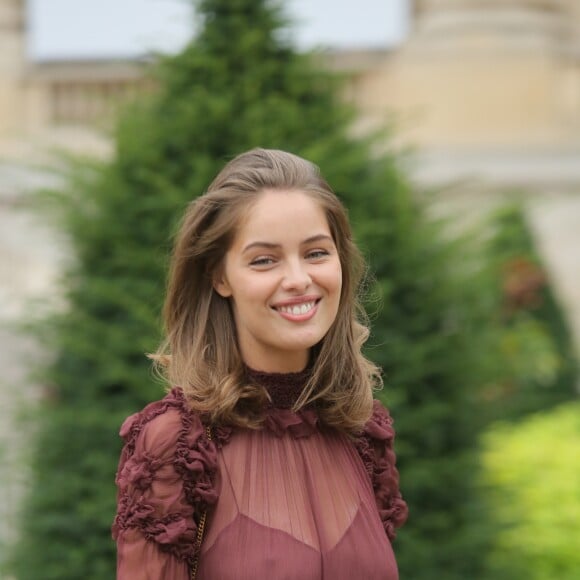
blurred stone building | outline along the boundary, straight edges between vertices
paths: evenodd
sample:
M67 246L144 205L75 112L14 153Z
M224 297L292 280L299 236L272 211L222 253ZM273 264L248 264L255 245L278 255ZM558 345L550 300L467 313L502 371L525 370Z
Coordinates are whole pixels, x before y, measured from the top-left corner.
M361 125L372 126L393 114L401 137L419 147L422 156L420 172L428 182L453 180L460 176L477 174L502 186L513 183L531 186L577 184L580 173L578 158L580 146L580 4L577 0L414 0L411 35L400 48L391 52L341 53L331 56L332 65L349 73L350 82L348 94L361 111Z
M326 57L329 65L348 74L346 97L360 109L360 129L394 119L400 139L417 147L422 156L418 171L427 182L452 179L479 172L488 180L536 185L540 176L544 182L576 182L580 173L575 156L580 146L580 3L575 0L414 0L411 32L406 42L397 49L329 52ZM12 157L25 142L31 146L49 144L63 145L77 150L96 142L95 124L106 118L114 103L143 89L142 67L138 60L29 62L26 49L25 0L3 0L0 11L0 153ZM561 163L560 171L551 172L555 163Z

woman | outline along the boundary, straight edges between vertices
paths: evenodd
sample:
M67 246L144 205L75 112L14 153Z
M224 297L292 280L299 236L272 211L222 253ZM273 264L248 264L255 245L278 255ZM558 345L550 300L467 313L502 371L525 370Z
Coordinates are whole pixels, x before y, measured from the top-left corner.
M204 195L193 202L186 213L174 249L164 313L167 338L155 357L173 387L166 397L127 419L120 430L125 442L117 475L118 511L113 528L118 550L118 579L185 580L196 575L200 580L259 579L288 580L395 580L398 576L391 542L408 512L399 492L391 420L386 410L371 395L380 382L379 370L360 353L368 333L356 294L365 266L353 242L345 210L312 163L283 151L256 149L236 157L224 167Z

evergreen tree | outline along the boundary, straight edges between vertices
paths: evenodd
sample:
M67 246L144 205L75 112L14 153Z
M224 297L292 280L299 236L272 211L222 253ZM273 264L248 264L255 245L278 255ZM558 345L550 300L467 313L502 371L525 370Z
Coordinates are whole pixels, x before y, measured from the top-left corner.
M46 402L33 469L35 476L23 519L23 537L13 560L18 580L110 579L114 574L114 549L109 530L115 507L114 475L121 444L116 434L123 418L161 395L161 387L152 380L144 353L154 351L160 338L159 317L169 245L167 237L189 201L202 193L224 162L239 152L257 146L287 149L318 163L349 209L358 240L368 256L377 279L372 291L383 304L375 313L368 353L385 368L387 388L381 395L396 417L402 489L410 505L411 517L395 545L402 577L415 580L479 578L487 537L474 488L478 420L474 420L474 395L485 379L485 360L480 356L485 305L468 290L474 286L460 276L460 249L442 235L439 227L428 223L391 155L372 155L371 143L351 138L352 111L339 101L337 78L322 70L312 55L297 54L287 39L287 25L278 7L267 0L202 0L197 4L201 32L179 55L163 58L154 70L157 92L136 102L123 114L115 134L116 154L108 163L76 164L68 178L68 186L56 196L61 223L70 238L76 259L66 278L68 310L45 325L45 337L55 356L48 371L51 396Z

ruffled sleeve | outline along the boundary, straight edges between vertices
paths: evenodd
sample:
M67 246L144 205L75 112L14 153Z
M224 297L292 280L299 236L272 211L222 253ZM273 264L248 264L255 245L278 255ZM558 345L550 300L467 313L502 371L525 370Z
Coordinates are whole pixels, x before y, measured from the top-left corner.
M399 476L396 466L396 459L394 449L394 436L393 421L388 412L379 401L375 400L372 415L361 434L356 441L356 446L372 483L379 514L388 538L392 541L396 535L396 529L402 526L407 519L408 511L406 502L402 499L399 487Z
M117 511L112 530L117 546L117 580L159 580L164 579L187 580L195 552L194 544L200 514L217 501L217 493L214 485L217 468L217 457L214 442L207 438L204 427L199 417L190 411L179 389L175 389L162 400L148 406L143 411L128 418L123 424L120 433L125 442L116 479L118 490Z

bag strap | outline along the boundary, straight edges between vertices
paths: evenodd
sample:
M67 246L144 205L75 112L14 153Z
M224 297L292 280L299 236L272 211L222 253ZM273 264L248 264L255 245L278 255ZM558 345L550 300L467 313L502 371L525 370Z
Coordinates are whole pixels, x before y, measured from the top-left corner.
M198 525L194 546L195 548L195 554L192 566L190 580L196 580L199 563L201 549L207 518L207 507L201 515ZM210 442L212 439L212 435L211 428L208 424L206 427L206 436Z

